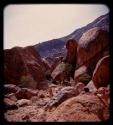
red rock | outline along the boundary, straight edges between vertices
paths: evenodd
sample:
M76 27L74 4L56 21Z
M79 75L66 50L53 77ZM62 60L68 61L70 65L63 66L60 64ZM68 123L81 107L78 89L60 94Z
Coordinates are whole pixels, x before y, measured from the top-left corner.
M31 101L27 99L21 99L17 101L16 104L18 107L27 106L31 104Z
M15 93L13 93L5 95L5 97L11 100L16 102L17 100Z
M30 116L28 115L26 115L22 117L22 121L23 120L29 121Z
M30 100L34 103L35 102L39 99L38 96L32 96Z
M39 99L40 98L44 98L45 96L45 92L42 90L40 90L38 94Z
M80 39L78 43L77 54L77 67L79 67L85 64L87 64L88 70L90 70L91 73L93 71L98 60L103 57L103 53L106 49L108 50L109 39L108 32L98 27L94 27L96 28L93 28L85 32Z
M94 84L92 80L86 85L86 88L89 88L89 91L93 93L97 91L97 89Z
M97 87L95 88L103 87L107 87L107 85L108 85L110 81L109 82L109 78L110 68L109 70L110 57L108 56L107 56L103 57L103 58L99 60L93 73L93 75L92 79L94 83L94 85Z
M49 108L51 108L55 106L56 107L64 101L69 98L76 96L83 90L84 86L84 84L82 83L78 83L75 87L71 87L67 86L69 87L64 87L60 90L51 98L46 107L46 109Z
M30 121L28 120L34 116L38 116L37 115L39 112L37 108L37 106L22 106L24 107L20 107L16 110L11 110L13 111L9 110L4 114L6 121L11 122L21 122Z
M66 57L66 61L71 64L76 64L77 48L77 41L73 39L69 39L66 44L67 53Z
M52 62L51 67L51 72L53 72L53 71L60 62L61 64L61 58L59 57L55 57Z
M17 109L18 108L14 100L12 100L8 98L4 98L4 103L6 111L7 110L11 109L9 110L13 109Z
M64 78L65 76L63 73L65 69L65 63L61 62L63 63L61 63L58 65L57 66L53 71L51 75L52 79L55 80L60 80L61 76L62 77ZM63 76L64 76L64 77L63 77Z
M109 95L110 93L108 88L106 87L101 87L96 91L97 95L98 96L102 99L105 104L105 105L109 105L110 104Z
M46 120L48 122L53 121L51 122L58 121L63 122L61 121L70 122L68 121L75 122L81 122L79 121L87 122L85 121L90 122L103 121L109 119L108 118L106 119L106 116L108 116L109 116L109 112L106 112L106 107L98 97L94 95L90 94L81 94L81 95L71 98L67 100L57 107L55 111L52 112L52 114L50 114ZM108 110L108 107L107 108Z
M51 68L50 64L49 63L45 58L42 58L42 62L45 69L45 71L52 69Z
M74 75L74 79L76 83L81 81L78 79L84 74L88 72L87 66L85 65L81 66L80 68L76 69Z
M4 87L4 91L5 93L3 94L6 94L9 93L7 94L11 93L15 93L19 90L21 89L17 86L13 84L5 84Z
M16 93L16 97L19 99L29 99L33 96L36 96L37 94L37 92L33 90L27 88L23 88L21 89L17 92Z
M40 88L42 87L40 81L41 83L44 79L45 81L45 73L43 69L44 69L44 65L42 61L40 56L32 46L28 46L30 47L20 48L22 47L17 47L10 49L4 50L4 69L5 83L13 83L17 85L23 84L23 87L34 88L32 89ZM23 78L24 76L24 80ZM27 84L26 82L27 80Z

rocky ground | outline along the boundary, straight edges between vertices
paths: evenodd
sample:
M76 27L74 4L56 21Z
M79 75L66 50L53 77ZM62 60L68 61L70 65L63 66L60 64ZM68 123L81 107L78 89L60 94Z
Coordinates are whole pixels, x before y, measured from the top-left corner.
M5 106L4 119L5 117L6 121L13 122L47 122L52 121L50 122L59 121L103 121L109 119L109 89L105 87L100 88L94 92L88 92L88 91L84 89L84 85L83 83L79 83L75 86L73 86L55 85L50 82L50 84L47 90L35 90L24 88L20 88L14 85L5 85L5 89L7 89L7 92L4 99Z
M43 121L47 122L72 121L76 122L81 121L104 121L108 120L110 115L109 110L110 98L109 93L110 95L110 72L109 65L110 61L109 46L109 38L108 40L109 33L105 30L98 27L94 27L83 34L78 42L74 39L69 39L66 44L67 53L66 58L58 57L50 64L44 59L41 58L36 52L33 47L26 47L24 48L16 47L10 50L4 50L4 56L5 60L4 67L5 85L4 83L4 101L5 109L4 116L7 121L20 122L27 122L25 121L36 122Z

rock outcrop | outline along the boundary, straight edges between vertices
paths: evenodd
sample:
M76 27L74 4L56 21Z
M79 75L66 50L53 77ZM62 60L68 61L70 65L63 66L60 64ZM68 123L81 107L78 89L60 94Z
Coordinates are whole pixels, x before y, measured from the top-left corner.
M96 27L97 25L88 24L86 27L76 30L79 35L77 38L75 32L65 37L59 39L55 39L48 43L40 44L36 47L29 46L24 48L18 47L13 48L9 50L4 50L4 74L5 78L4 93L4 106L5 108L4 117L6 121L21 122L82 122L88 122L105 121L109 119L110 114L109 110L110 100L109 93L110 95L109 72L109 62L110 60L108 42L109 44L108 33L106 27L102 28ZM45 53L47 53L47 56L51 63L53 59L53 63L51 65L47 62ZM37 50L38 48L43 56L42 60L39 54L38 54ZM51 47L53 47L58 48L51 51ZM66 51L67 48L67 55L65 56L64 50ZM104 15L100 19L104 20ZM98 18L96 22L100 23ZM45 48L39 48L46 46L46 51ZM63 47L63 52L60 51ZM66 50L64 44L64 42L66 45ZM62 56L62 52L64 53L64 56Z
M87 65L89 71L92 75L92 71L93 71L98 60L104 56L104 52L107 51L108 51L109 37L108 32L98 27L94 27L96 28L93 28L84 33L80 39L78 44L77 53L77 67L79 67L83 65Z
M109 76L110 74L110 66L109 68L110 62L110 57L108 56L107 56L103 57L103 58L99 60L93 73L93 75L92 79L94 83L94 84L96 87L97 88L101 87L105 87L109 84L110 80Z
M41 81L45 80L45 68L42 61L40 56L32 46L28 46L30 47L20 48L22 47L16 47L8 50L4 50L4 70L5 84L12 84L21 85L22 87L26 87L36 89L34 88L39 88L39 89L43 87L42 85L41 87Z
M79 95L82 90L83 90L84 86L84 84L83 83L79 83L74 87L70 87L70 86L62 88L59 92L58 90L58 94L57 92L48 103L46 107L47 109L50 108L50 109L55 106L56 107L66 100L66 99Z
M66 57L66 61L71 64L76 64L77 50L77 41L73 39L69 39L66 44L67 53Z
M57 107L55 111L51 114L48 117L46 121L53 122L57 121L58 122L70 122L68 121L73 122L84 122L88 121L86 122L102 121L107 120L109 118L108 111L109 113L108 106L106 109L106 107L103 103L97 96L89 94L84 94L82 95L82 94L76 97L71 98L67 100Z

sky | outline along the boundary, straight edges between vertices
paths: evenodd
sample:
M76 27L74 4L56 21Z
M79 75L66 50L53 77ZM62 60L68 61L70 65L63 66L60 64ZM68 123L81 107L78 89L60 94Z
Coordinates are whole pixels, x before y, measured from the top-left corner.
M9 49L16 46L25 47L25 46L34 45L45 41L62 37L68 35L77 29L82 27L93 21L100 16L105 14L109 12L109 8L106 5L102 4L27 4L21 5L23 4L17 5L15 4L11 5L12 4L8 5L4 8L4 37L4 49Z

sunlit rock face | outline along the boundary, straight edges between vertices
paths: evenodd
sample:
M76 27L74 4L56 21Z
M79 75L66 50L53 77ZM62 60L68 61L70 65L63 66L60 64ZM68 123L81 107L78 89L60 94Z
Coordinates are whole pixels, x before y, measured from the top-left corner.
M110 64L110 57L108 56L107 56L103 57L103 58L99 60L93 73L93 75L92 79L94 83L94 84L97 88L102 87L107 87L108 83L109 85L110 79L109 77L110 73L109 75L110 71L110 66L109 68Z
M94 70L95 66L99 59L103 57L105 52L105 51L109 51L108 48L109 41L109 37L108 32L98 27L94 27L96 28L93 28L84 33L80 39L78 44L77 53L77 67L79 67L83 65L83 64L87 65L89 72L93 73L91 72Z
M57 121L58 122L82 122L80 121L87 122L102 121L107 120L109 117L108 113L109 114L106 110L108 110L108 106L106 109L106 107L103 103L97 96L90 94L84 94L82 95L81 93L81 95L71 98L65 101L57 107L55 111L51 114L48 117L46 121L48 121L49 123L49 121L53 122Z

